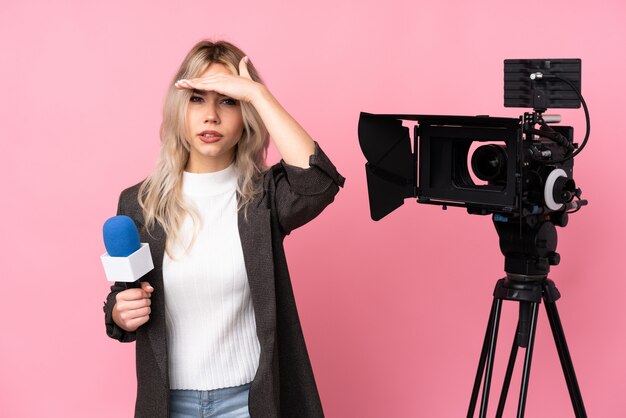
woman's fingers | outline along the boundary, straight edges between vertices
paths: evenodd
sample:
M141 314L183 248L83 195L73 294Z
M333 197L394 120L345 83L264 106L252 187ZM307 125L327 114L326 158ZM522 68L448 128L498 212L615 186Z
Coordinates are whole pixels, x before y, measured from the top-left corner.
M125 301L131 301L138 300L146 298L150 298L151 291L149 292L141 288L132 288L119 292L116 296L116 302Z
M206 91L214 91L218 93L222 93L220 86L220 81L214 77L205 77L207 78L184 79L179 80L175 83L175 87L180 90L186 89L190 90L191 89Z
M190 83L190 80L182 79L175 82L175 87L179 89L184 89L193 88Z
M128 325L128 321L146 316L148 316L151 312L151 308L149 307L142 307L144 308L130 310L126 310L122 312L120 312L120 316Z
M138 309L151 306L151 300L148 298L140 298L142 299L133 300L127 301L129 300L118 300L118 308L120 311L125 310L131 310Z
M127 331L135 331L142 325L149 321L149 316L144 316L134 319L130 320L126 322Z
M239 75L223 74L211 74L206 77L189 79L180 79L175 82L175 87L180 90L185 89L192 89L213 92L246 102L250 102L257 92L259 88L258 83L253 81L248 70L249 57L245 56L239 63Z
M127 331L134 331L149 320L149 316L151 312L151 302L150 297L154 289L148 282L141 282L141 288L132 288L119 292L116 296L116 303L113 309L113 319L119 326Z
M236 83L238 76L219 74L211 75L202 78L184 79L178 80L175 84L176 87L180 89L195 89L220 92L220 86L229 83Z
M141 283L141 287L144 291L148 293L148 297L150 297L150 295L154 290L154 288L146 281L142 281Z
M249 73L247 65L249 62L249 58L250 57L247 56L243 57L239 64L239 75L246 78L251 80L252 79Z
M220 74L216 74L204 78L184 79L177 80L175 83L175 87L182 89L186 89L199 88L205 90L210 90L220 83L236 80L237 76L231 76ZM247 66L249 62L249 57L245 56L240 60L239 67L239 76L247 79L252 80Z

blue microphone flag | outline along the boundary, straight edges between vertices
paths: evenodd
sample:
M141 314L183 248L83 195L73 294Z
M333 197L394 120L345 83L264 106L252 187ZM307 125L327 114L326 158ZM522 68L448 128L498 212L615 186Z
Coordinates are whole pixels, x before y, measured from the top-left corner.
M109 218L103 225L103 235L105 247L108 254L112 257L127 257L139 249L141 245L138 231L134 222L130 217L121 215Z

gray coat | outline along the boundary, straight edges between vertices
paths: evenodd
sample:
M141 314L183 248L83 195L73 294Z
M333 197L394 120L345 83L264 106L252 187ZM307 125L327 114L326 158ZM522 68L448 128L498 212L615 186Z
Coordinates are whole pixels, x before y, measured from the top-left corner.
M344 180L317 144L315 154L310 157L310 168L304 169L279 163L269 169L263 176L264 192L248 206L247 221L241 211L237 220L255 315L257 334L260 344L260 356L258 370L250 388L249 409L252 418L292 417L296 418L323 417L323 412L299 320L283 247L283 239L294 229L310 221L332 202ZM117 292L125 289L124 283L114 283L104 305L107 336L123 342L136 342L137 395L135 417L155 418L168 416L169 387L162 265L166 237L161 227L157 226L148 233L137 199L140 183L123 191L119 199L118 214L130 216L138 226L141 241L150 243L154 269L142 278L153 286L150 320L133 332L125 332L112 321L112 310Z

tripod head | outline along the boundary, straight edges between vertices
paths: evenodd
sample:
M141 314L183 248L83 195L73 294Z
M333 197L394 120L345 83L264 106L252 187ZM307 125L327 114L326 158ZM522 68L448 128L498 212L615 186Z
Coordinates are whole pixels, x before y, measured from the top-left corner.
M557 233L554 222L539 215L535 215L519 219L519 222L511 222L502 217L494 216L494 225L498 234L501 251L505 258L505 270L509 279L516 281L538 281L546 279L552 265L558 265L560 261L560 255L556 252L557 244ZM567 212L562 212L557 224L564 227L567 222Z

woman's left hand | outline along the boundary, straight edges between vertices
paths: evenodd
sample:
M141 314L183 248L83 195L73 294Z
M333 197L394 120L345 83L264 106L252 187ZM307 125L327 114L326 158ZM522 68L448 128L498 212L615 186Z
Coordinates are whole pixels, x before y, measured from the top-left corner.
M264 87L263 85L252 80L248 70L247 65L249 59L246 55L239 63L239 75L215 74L203 78L199 78L178 80L174 86L179 89L193 89L207 91L213 91L219 94L227 96L234 99L248 103L252 103L259 95Z

